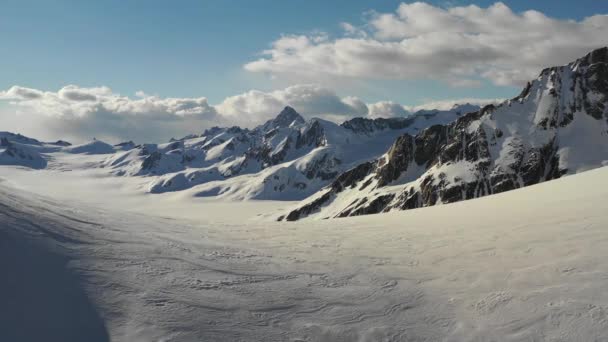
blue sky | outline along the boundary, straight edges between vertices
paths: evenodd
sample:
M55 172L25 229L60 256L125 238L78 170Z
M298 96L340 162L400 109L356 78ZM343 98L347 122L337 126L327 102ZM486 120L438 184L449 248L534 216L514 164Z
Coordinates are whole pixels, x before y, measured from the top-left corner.
M292 106L306 117L321 117L338 122L355 116L380 117L402 116L420 109L448 109L457 103L485 104L514 96L545 67L566 64L608 43L608 2L603 0L552 1L546 0L480 1L440 0L421 2L342 0L327 1L315 0L170 1L166 0L106 0L102 1L58 0L3 0L0 11L0 128L44 139L68 138L79 142L93 136L116 140L156 141L198 132L214 125L236 125L252 127L273 117L286 105Z
M206 96L211 103L219 103L225 97L252 89L269 90L288 84L271 80L265 76L245 71L242 65L254 59L275 40L283 34L305 34L317 30L340 35L340 22L362 23L364 12L372 10L389 13L394 11L401 1L383 1L338 0L329 2L316 0L274 1L269 0L249 1L65 1L4 0L0 14L0 36L2 56L0 67L0 90L16 84L39 89L56 90L67 84L86 86L107 85L119 93L132 94L138 90L164 96L183 97ZM494 86L488 83L477 89L457 89L436 82L415 80L381 81L367 80L364 86L336 91L342 95L355 95L367 101L392 100L407 104L417 104L426 99L470 97L504 97L512 95L518 89L508 86ZM514 12L535 8L551 17L580 19L593 14L608 12L608 2L595 0L559 1L505 1ZM429 1L439 6L451 6L473 3L466 1ZM481 7L491 5L495 1L474 1Z

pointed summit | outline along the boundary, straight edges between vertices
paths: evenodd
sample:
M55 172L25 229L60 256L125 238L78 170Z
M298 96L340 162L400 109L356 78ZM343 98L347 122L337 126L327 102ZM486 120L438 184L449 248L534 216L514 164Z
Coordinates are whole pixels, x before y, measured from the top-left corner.
M287 105L277 116L273 121L278 125L282 127L289 127L292 123L301 124L306 122L301 115L297 113L295 109Z
M304 118L298 113L297 113L295 109L287 105L275 118L268 121L261 127L265 131L276 128L283 128L291 126L293 124L303 124L306 122Z

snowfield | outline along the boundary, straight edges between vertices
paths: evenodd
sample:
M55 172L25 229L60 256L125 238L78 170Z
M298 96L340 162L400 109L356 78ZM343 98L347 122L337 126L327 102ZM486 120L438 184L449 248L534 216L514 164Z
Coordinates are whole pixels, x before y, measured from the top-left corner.
M608 335L608 208L607 167L484 198L414 210L340 219L294 222L274 222L277 213L294 203L265 201L233 202L194 197L189 191L154 195L146 193L138 178L108 176L103 170L84 167L103 158L97 155L52 155L47 169L37 170L0 165L0 270L4 277L0 284L0 341L577 341L603 341Z

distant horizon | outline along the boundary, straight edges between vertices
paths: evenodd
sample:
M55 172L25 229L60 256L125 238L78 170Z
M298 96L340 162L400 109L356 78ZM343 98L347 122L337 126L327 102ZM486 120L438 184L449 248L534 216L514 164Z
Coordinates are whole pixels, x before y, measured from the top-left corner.
M48 139L41 139L36 136L24 134L18 131L14 131L0 130L0 133L5 132L37 140L48 143L62 142L66 142L72 145L81 145L96 141L106 142L116 146L126 143L144 144L149 143L165 143L173 141L177 141L194 136L204 135L207 130L218 129L225 129L234 127L238 127L245 130L249 129L252 130L264 125L266 123L272 121L285 110L289 108L295 110L299 115L303 115L290 105L286 105L280 112L276 113L276 116L251 127L243 127L236 125L228 125L222 126L216 125L205 128L203 131L189 133L182 136L172 136L169 140L155 141L134 141L134 139L118 140L110 138L109 140L92 136L88 138L72 140L59 137L55 137ZM354 119L362 118L371 120L380 119L406 119L418 115L436 114L440 115L445 112L467 106L476 107L473 109L480 109L487 105L494 104L498 104L505 101L503 99L495 102L482 105L474 105L470 103L455 104L449 109L418 109L414 111L408 111L406 115L402 117L380 118L371 118L360 116L345 118L340 121L336 121L319 117L314 117L304 118L308 121L315 120L325 120L334 122L337 125L341 125ZM460 112L464 114L468 112Z
M21 128L23 134L81 138L115 135L117 141L131 138L116 131L138 131L136 139L150 140L152 131L177 136L200 132L207 127L234 125L252 127L271 118L285 105L290 105L307 117L320 117L339 122L355 117L397 117L421 109L445 109L457 104L469 103L480 105L515 97L528 80L534 79L543 68L566 64L605 44L608 33L608 7L595 1L581 0L576 8L543 0L531 4L522 0L500 2L480 0L470 4L459 1L435 1L417 2L381 1L371 4L365 1L345 1L329 11L321 1L270 5L263 1L238 3L185 1L179 6L153 1L144 5L115 1L103 5L65 0L53 3L10 0L0 14L7 53L0 81L0 126L10 130Z

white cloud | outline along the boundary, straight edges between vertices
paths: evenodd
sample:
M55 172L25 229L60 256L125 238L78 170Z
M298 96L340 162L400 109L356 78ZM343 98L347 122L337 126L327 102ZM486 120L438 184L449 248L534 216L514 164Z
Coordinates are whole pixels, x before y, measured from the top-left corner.
M263 52L264 57L246 64L245 69L254 72L264 72L289 78L314 79L333 77L372 79L435 79L444 81L453 86L480 86L475 77L481 77L499 85L522 85L537 74L543 67L567 63L594 49L605 45L608 34L608 15L595 15L579 21L552 18L536 11L514 12L501 1L483 9L475 5L450 7L445 9L421 2L402 3L395 13L377 13L372 15L364 25L369 31L364 33L350 23L342 23L345 35L331 40L325 35L287 35L273 42L271 48Z
M291 86L284 89L267 92L253 90L242 94L229 97L216 106L218 113L228 119L237 120L242 125L251 126L272 118L286 105L292 106L299 112L309 117L317 116L337 117L343 117L363 116L367 115L367 107L365 103L354 97L341 98L331 90L318 85L305 84Z
M96 137L113 141L129 138L141 141L152 141L165 140L189 131L198 131L208 127L210 123L222 122L214 109L205 98L162 98L141 94L140 98L134 99L114 93L109 87L84 88L72 85L68 85L56 92L38 90L16 86L0 93L0 99L8 100L14 108L4 108L0 123L3 127L11 127L24 133L31 131L38 136L51 139L67 138L79 141Z
M44 95L42 92L38 90L19 86L13 86L5 91L0 91L0 99L15 100L15 101L26 100L32 100L40 98Z
M477 88L482 86L482 81L475 79L460 78L458 79L450 79L446 80L447 84L448 84L452 87L457 88Z
M115 142L128 139L139 141L165 141L172 137L179 137L187 134L200 132L213 125L238 125L244 127L253 127L276 116L285 106L290 105L307 117L317 116L340 121L350 117L367 115L368 107L364 102L354 97L341 98L329 89L316 85L295 85L283 89L267 92L252 90L242 94L229 97L216 106L210 105L206 98L164 98L149 95L141 91L136 92L136 97L132 98L115 93L109 87L98 87L86 88L73 85L68 85L55 92L14 86L5 91L0 91L0 100L7 100L12 107L5 108L0 118L0 127L46 139L71 139L77 141L87 140L94 137Z
M426 100L423 104L409 107L408 106L404 107L411 112L415 112L421 110L448 110L452 108L456 105L461 105L468 104L478 106L484 106L490 104L497 104L502 102L505 100L499 98L491 99L465 98L458 99L434 100Z
M340 25L344 32L346 36L358 37L365 38L368 36L366 31L360 28L356 27L350 23L346 22L341 22Z
M368 105L369 111L369 116L372 118L385 118L405 116L409 115L410 113L404 106L394 102L390 101L382 101Z
M320 85L302 84L268 92L253 90L227 98L217 105L210 105L206 98L165 98L149 95L141 91L136 92L136 97L132 98L115 93L109 87L94 87L88 88L71 85L66 86L55 92L14 86L0 93L0 112L0 128L46 140L65 139L77 142L89 140L94 137L111 142L134 140L138 142L159 142L193 133L199 133L212 125L252 127L274 117L287 105L292 106L305 117L319 117L338 122L357 116L378 117L401 117L420 109L448 109L457 103L485 104L496 100L472 99L434 101L424 106L408 107L388 100L367 104L357 97L340 97L333 91Z

